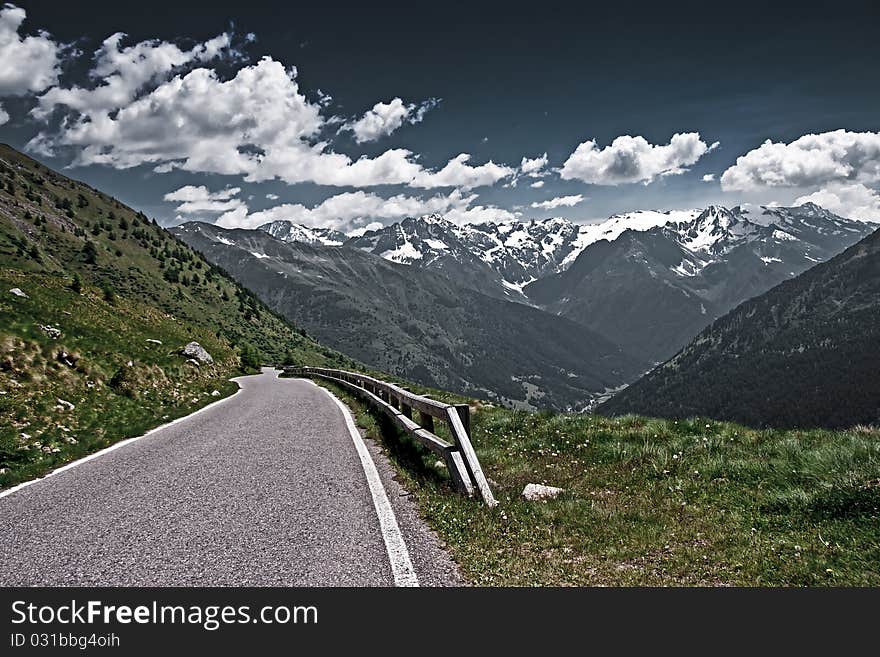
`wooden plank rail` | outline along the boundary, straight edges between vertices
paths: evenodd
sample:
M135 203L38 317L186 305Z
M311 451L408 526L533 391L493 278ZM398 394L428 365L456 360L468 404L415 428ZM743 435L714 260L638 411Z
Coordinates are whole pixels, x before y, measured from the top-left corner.
M497 505L470 439L470 407L465 404L452 405L415 394L404 388L363 374L335 369L308 367L285 367L284 371L306 377L317 377L337 384L351 391L388 416L397 427L442 458L446 465L455 488L471 496L476 491L488 506ZM435 435L434 419L446 422L453 440L452 445ZM418 412L418 424L413 418L414 412Z

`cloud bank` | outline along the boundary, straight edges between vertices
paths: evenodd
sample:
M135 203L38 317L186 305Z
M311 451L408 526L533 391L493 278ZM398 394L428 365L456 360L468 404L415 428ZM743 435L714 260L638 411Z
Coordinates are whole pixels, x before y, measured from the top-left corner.
M186 186L164 195L165 200L177 202L178 220L215 218L218 225L229 228L255 228L272 221L284 220L311 227L328 227L348 232L384 221L400 220L407 217L438 213L444 215L447 220L460 224L510 220L516 218L515 213L496 207L476 204L476 194L465 194L458 190L423 198L401 194L385 198L374 193L361 190L334 195L311 207L298 203L287 203L252 212L244 201L239 198L240 188L228 188L213 193L203 186Z
M736 163L725 171L721 178L721 186L726 191L748 191L770 187L807 187L834 182L850 181L868 183L880 181L880 133L868 132L852 132L841 130L817 134L807 134L789 143L766 141L760 146L737 158Z

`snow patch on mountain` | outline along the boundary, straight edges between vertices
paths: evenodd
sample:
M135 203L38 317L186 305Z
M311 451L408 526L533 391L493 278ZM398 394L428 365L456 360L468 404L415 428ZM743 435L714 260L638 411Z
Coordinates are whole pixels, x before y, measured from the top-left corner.
M287 220L278 220L259 226L259 229L268 233L277 239L290 243L297 242L311 245L340 246L349 238L343 233L329 228L316 228L299 225Z

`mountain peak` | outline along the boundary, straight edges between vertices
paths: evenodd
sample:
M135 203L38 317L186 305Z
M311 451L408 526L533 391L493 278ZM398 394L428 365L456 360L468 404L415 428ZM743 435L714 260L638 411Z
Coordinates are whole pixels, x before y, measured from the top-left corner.
M298 242L313 245L340 246L346 241L347 237L344 233L330 228L317 228L300 225L288 220L276 220L259 226L259 230L266 232L275 238L285 242Z

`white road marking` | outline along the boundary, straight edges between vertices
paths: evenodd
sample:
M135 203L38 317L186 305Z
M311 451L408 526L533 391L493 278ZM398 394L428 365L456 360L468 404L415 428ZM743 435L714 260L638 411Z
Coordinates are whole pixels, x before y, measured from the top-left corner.
M395 586L402 587L418 587L419 583L395 515L373 460L347 406L330 391L305 378L323 391L335 402L342 412L348 429L357 451L367 480L393 574Z
M93 453L53 470L41 477L26 481L4 491L0 492L0 498L3 498L29 486L76 467L118 449L140 440L162 430L191 418L233 398L240 393L242 389L241 385L236 392L229 396L211 403L192 413L176 419L148 431L143 435L122 440L108 447Z

